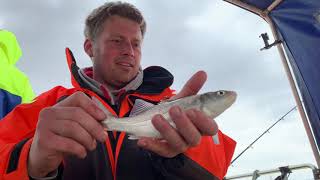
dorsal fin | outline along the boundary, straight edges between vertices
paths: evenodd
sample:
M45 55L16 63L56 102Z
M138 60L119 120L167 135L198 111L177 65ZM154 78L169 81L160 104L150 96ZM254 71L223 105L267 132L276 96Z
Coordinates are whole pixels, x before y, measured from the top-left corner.
M146 101L140 99L136 99L132 109L129 116L131 116L129 117L135 116L144 112L150 109L155 106L155 105Z

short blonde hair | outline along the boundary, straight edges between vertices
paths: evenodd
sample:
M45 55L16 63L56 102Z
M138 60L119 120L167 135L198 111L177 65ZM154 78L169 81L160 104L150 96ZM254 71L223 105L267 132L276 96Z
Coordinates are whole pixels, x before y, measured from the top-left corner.
M131 4L125 2L121 2L119 1L117 2L108 2L99 7L95 9L90 13L86 19L85 24L84 34L86 38L93 40L95 40L98 35L100 34L103 29L103 24L110 16L117 15L122 17L127 18L140 24L141 34L142 32L142 37L143 37L146 31L146 23L142 14L136 7Z

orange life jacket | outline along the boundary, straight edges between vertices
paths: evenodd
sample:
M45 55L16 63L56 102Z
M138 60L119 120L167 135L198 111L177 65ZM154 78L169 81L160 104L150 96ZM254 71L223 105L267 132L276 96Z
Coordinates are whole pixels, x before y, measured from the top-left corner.
M129 140L127 135L123 132L110 133L105 143L98 143L96 150L89 152L85 159L80 159L70 156L65 158L59 172L58 179L115 179L119 180L124 179L147 179L151 180L160 179L221 179L225 176L235 148L235 141L230 138L219 131L219 139L220 143L217 145L213 143L212 137L207 136L203 136L200 145L190 148L184 153L172 158L164 158L140 148L136 145L136 141ZM70 50L66 49L68 63L72 76L72 83L74 87L70 89L58 86L38 96L33 103L19 105L0 122L0 180L29 179L27 171L27 158L38 119L39 113L43 108L54 105L63 98L72 94L77 91L81 91L100 100L113 115L120 117L128 116L133 105L135 99L141 99L156 104L162 100L173 96L173 91L169 88L173 81L173 77L168 71L163 68L156 66L151 67L144 70L144 79L142 85L135 91L131 91L124 93L120 99L120 104L116 107L112 106L105 97L101 97L89 89L85 85L77 75L78 68Z

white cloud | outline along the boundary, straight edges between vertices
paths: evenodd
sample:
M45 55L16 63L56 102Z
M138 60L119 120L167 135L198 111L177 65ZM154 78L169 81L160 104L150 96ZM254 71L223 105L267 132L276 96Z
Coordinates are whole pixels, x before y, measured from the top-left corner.
M276 168L281 166L294 165L309 163L315 164L312 154L311 148L308 140L301 120L297 111L295 110L287 116L264 135L250 148L236 160L234 164L230 168L228 174L229 176L237 174L248 173L258 169L263 170ZM281 112L276 109L272 109L272 112L264 111L249 103L243 103L241 104L236 104L223 114L221 117L217 118L221 128L225 132L232 137L238 142L234 158L239 155L242 151L290 109ZM311 174L308 172L299 177L304 177Z
M217 33L223 34L223 36L218 36L219 41L226 42L233 42L235 47L240 46L246 46L259 43L261 42L257 41L259 34L254 34L257 32L262 32L266 31L267 24L259 17L255 15L249 13L234 6L221 1L213 1L210 3L208 3L207 8L197 14L186 19L185 24L189 28L194 31L207 34L213 36ZM247 38L249 37L242 34L249 34L256 35L256 38ZM228 29L228 31L224 33L221 33L225 31ZM255 23L251 22L255 21Z
M49 4L47 5L50 6L52 8L59 8L62 2L62 0L48 0L43 3L45 3Z
M5 27L4 28L5 23L4 19L0 19L0 29L4 29Z

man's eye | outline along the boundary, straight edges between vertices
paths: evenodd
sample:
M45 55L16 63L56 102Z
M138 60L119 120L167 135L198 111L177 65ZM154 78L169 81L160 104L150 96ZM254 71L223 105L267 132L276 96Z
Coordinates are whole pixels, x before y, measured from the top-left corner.
M112 39L111 41L116 43L120 43L121 41L118 39Z
M142 45L141 44L140 42L133 42L132 46L138 48Z

